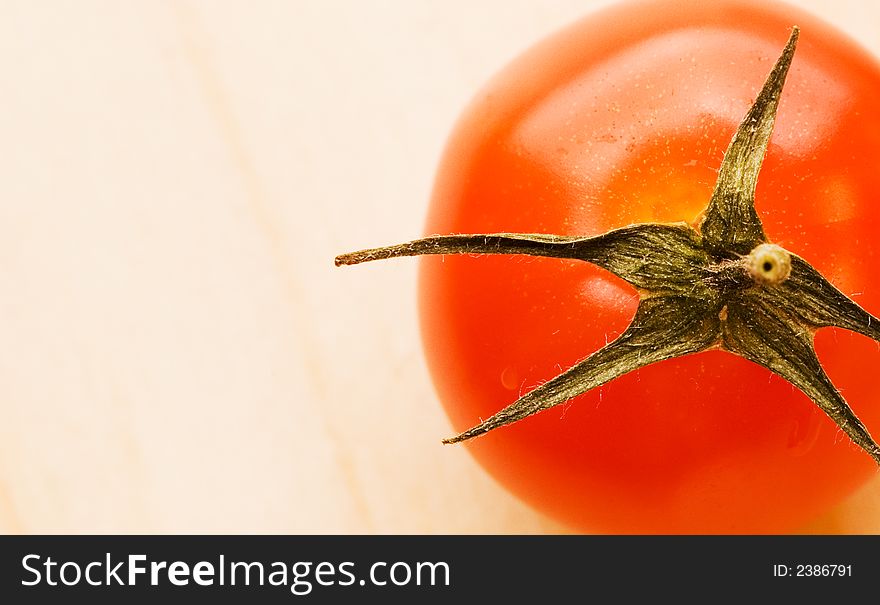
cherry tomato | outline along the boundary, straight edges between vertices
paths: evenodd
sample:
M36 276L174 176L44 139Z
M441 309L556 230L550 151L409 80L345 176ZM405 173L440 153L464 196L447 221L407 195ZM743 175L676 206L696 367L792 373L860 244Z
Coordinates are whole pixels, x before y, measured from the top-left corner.
M660 1L622 4L587 17L537 45L507 67L480 92L456 125L438 171L426 229L427 234L516 232L590 236L632 223L695 221L708 202L725 149L795 25L801 28L800 42L781 99L775 129L758 184L755 204L770 240L803 257L868 311L880 313L880 206L877 202L877 166L880 155L880 67L871 57L831 26L788 6L727 0L719 2ZM465 445L494 477L529 504L579 530L608 533L774 533L795 530L841 500L876 472L874 463L802 392L768 371L728 352L710 351L651 365L535 416L494 431ZM638 303L638 293L617 277L584 262L511 256L446 256L421 260L420 305L424 345L433 378L456 431L467 429L612 340L629 324ZM880 435L880 349L868 338L833 328L818 331L815 346L827 373L874 435Z

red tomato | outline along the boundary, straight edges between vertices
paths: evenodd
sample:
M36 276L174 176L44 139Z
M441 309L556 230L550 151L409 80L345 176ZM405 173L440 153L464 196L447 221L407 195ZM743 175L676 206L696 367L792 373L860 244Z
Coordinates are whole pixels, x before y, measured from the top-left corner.
M632 223L694 221L709 200L724 151L796 24L801 27L800 41L780 103L777 122L757 188L756 206L770 240L801 256L869 311L880 314L880 207L877 203L877 163L880 156L880 68L870 56L830 26L787 6L739 1L668 2L625 3L588 17L537 45L506 68L476 97L453 132L438 173L426 229L429 234L512 232L593 235ZM794 530L838 502L876 472L875 464L804 394L771 372L727 352L711 351L654 364L540 414L492 432L466 445L489 472L526 502L580 530L615 533L773 533ZM629 323L637 306L637 291L611 274L584 262L509 256L446 256L421 260L420 303L425 348L433 377L456 430L467 429L615 338ZM868 338L828 328L817 333L816 349L828 374L875 436L880 436L880 383L872 379L880 365L880 348Z

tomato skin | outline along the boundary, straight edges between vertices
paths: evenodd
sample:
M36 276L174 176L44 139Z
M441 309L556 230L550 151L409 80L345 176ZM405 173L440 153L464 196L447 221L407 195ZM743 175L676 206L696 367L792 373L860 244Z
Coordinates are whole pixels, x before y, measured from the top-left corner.
M788 6L740 1L704 2L653 2L625 3L592 15L534 47L499 74L475 99L455 128L438 171L425 234L515 232L595 235L630 223L694 221L709 199L725 148L781 50L793 25L801 26L800 41L780 103L776 127L759 181L755 204L770 240L805 258L837 286L874 314L880 313L880 238L875 237L880 208L875 202L876 162L880 154L880 66L832 27ZM579 530L608 533L774 533L792 531L835 504L876 473L874 463L805 395L771 372L726 352L711 351L650 365L552 409L469 442L466 446L494 477L527 502ZM420 305L425 352L438 392L456 430L467 429L615 338L631 321L639 296L628 284L591 264L553 259L448 256L421 260ZM816 349L826 371L874 436L880 435L880 385L869 379L880 365L880 348L867 338L834 328L817 332Z

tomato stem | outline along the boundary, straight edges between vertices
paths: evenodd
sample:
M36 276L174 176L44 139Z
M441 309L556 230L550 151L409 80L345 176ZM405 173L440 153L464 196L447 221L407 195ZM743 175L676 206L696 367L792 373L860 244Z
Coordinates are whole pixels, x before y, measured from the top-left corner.
M832 326L853 330L880 342L880 321L842 293L803 259L767 240L754 200L758 176L769 143L783 86L796 49L799 30L795 26L783 51L726 150L715 187L699 225L653 223L627 226L591 238L540 234L485 234L437 235L397 245L344 254L334 259L337 266L405 256L448 254L516 254L580 260L598 265L627 281L639 291L640 303L631 324L621 336L548 382L531 391L472 428L446 440L444 444L465 441L567 401L587 391L648 364L711 349L721 349L743 357L776 373L804 392L858 445L880 465L880 447L828 378L816 356L813 340L817 328Z
M776 285L782 283L791 275L791 254L779 245L764 243L755 247L746 258L748 271L751 277L758 283L769 285Z

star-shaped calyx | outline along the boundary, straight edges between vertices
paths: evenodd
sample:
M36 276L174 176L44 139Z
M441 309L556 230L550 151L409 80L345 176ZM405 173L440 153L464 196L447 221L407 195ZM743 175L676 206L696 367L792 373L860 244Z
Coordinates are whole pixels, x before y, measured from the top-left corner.
M822 327L834 326L858 332L880 342L880 322L833 286L805 260L768 241L753 203L757 180L773 127L779 98L795 49L799 31L795 26L783 52L724 154L715 188L700 224L695 228L687 224L639 224L616 229L592 238L538 234L437 235L403 244L340 255L335 260L337 266L395 257L434 254L517 254L582 260L606 269L636 287L641 298L633 320L622 335L566 371L528 393L469 430L443 441L449 443L464 441L562 403L636 369L663 360L716 348L737 354L772 371L802 390L859 446L880 463L880 448L826 375L817 358L813 343L815 331Z

